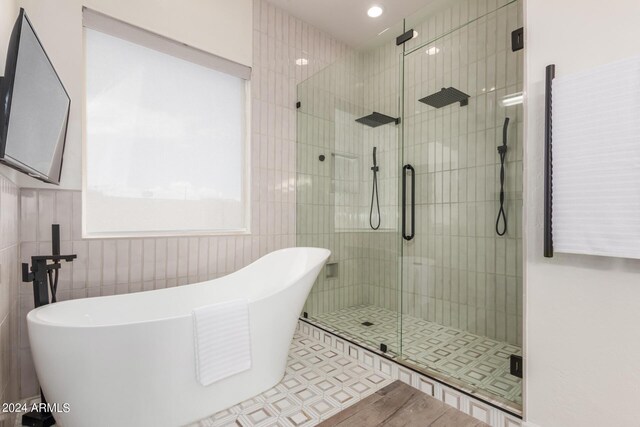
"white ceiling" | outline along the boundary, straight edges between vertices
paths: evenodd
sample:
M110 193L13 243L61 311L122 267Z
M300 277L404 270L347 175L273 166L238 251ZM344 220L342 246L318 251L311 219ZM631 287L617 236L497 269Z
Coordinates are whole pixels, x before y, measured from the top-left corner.
M402 19L427 6L436 0L268 0L269 2L293 15L322 30L353 47L358 48L376 44L376 39L385 39L394 38L402 32ZM366 11L373 5L383 6L384 12L379 18L369 18ZM397 28L391 28L380 36L377 35L384 30L395 25Z

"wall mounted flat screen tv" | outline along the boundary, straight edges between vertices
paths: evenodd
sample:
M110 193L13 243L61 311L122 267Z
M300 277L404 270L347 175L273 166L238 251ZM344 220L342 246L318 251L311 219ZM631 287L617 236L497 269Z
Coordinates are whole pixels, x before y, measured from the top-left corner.
M70 98L23 9L21 9L10 38L4 76L0 82L0 162L45 182L58 184L60 180L63 154L70 108Z

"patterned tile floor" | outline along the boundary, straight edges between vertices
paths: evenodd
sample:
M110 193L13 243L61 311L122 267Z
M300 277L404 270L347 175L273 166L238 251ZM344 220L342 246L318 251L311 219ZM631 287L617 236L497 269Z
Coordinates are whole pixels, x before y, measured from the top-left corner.
M370 395L392 382L390 377L359 363L358 360L338 353L328 345L297 333L292 343L285 375L282 381L273 388L259 395L190 425L187 427L219 427L223 426L246 427L270 427L313 426ZM35 397L28 400L29 404L40 399ZM19 416L14 427L21 426Z
M296 334L291 347L287 367L284 379L273 388L253 398L222 411L189 426L190 427L247 426L313 426L357 402L392 382L391 378L359 363L356 359L338 353L327 344Z
M497 397L520 406L522 402L522 393L521 380L509 374L509 355L522 353L519 347L421 319L403 316L403 349L404 357L420 368L440 373L447 377L455 379L489 397ZM381 343L386 343L390 351L397 355L398 315L394 311L374 306L353 306L334 312L315 315L311 318L328 329L362 344L376 348ZM371 326L365 326L362 322L372 322Z

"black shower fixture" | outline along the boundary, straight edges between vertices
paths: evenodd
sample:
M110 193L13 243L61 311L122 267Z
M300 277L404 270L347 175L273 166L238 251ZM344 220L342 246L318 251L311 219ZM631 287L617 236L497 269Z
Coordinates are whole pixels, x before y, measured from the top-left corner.
M355 121L365 125L374 128L386 124L394 122L394 123L398 124L400 120L399 118L395 118L378 112L373 112L372 114L356 119Z
M459 90L452 87L447 88L442 88L441 91L435 93L418 100L421 102L436 108L440 108L451 104L456 102L460 102L460 106L464 106L468 105L468 99L470 96L463 92Z
M371 169L373 173L372 190L372 194L370 208L370 215L369 220L371 229L378 230L380 226L381 222L380 208L377 181L377 175L379 171L379 168L377 164L377 158L376 154L377 148L374 145L372 155L373 165ZM374 200L377 208L377 223L378 224L374 225L373 215L374 207Z
M498 146L497 149L500 159L500 191L499 195L500 205L496 222L496 232L499 236L503 236L507 231L507 220L504 208L505 196L504 186L505 184L505 163L507 151L507 138L509 121L509 117L506 117L503 125L503 132L502 145Z

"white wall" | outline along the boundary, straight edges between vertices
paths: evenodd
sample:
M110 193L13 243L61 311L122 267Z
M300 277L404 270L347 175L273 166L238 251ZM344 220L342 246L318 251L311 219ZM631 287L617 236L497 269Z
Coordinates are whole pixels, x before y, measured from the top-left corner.
M252 25L252 0L185 0L181 1L135 0L21 0L20 4L26 11L72 99L70 120L66 144L60 189L81 189L81 124L84 78L83 40L82 33L82 5L135 25L220 56L248 66L252 65L253 30ZM52 187L20 174L17 182L24 187Z
M551 259L542 258L543 202L543 151L544 81L545 65L556 63L556 75L565 75L640 53L640 2L636 0L615 0L607 2L599 0L529 0L526 5L525 26L527 57L525 84L528 100L527 112L525 181L526 232L525 301L525 411L528 422L544 427L563 426L639 426L637 406L640 401L640 261L560 254Z

